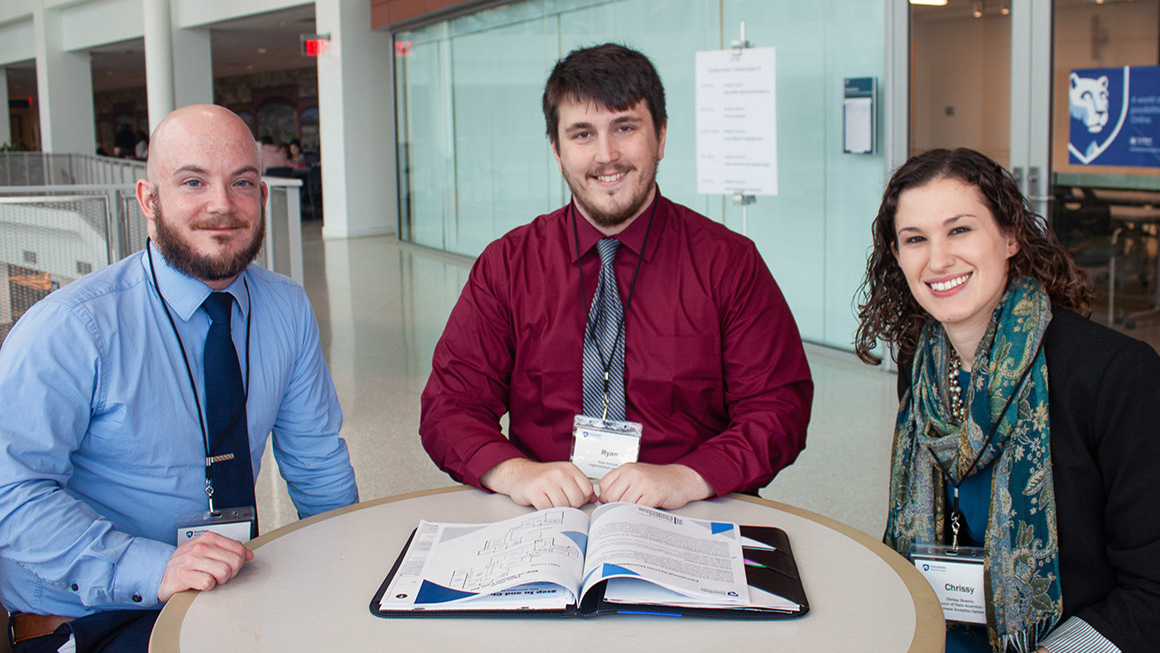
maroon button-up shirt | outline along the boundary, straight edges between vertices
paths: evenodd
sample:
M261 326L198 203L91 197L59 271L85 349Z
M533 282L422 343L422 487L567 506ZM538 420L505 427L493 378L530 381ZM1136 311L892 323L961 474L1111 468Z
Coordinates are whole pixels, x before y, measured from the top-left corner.
M751 240L657 194L659 203L644 252L650 208L616 237L623 242L615 264L622 302L626 302L639 257L644 255L635 292L626 312L625 382L628 420L643 423L640 462L684 464L700 474L719 495L763 487L803 449L814 389L797 327L783 297ZM570 459L573 417L582 412L583 334L601 263L594 245L603 236L576 213L586 296L582 298L571 211L565 207L516 229L489 245L478 259L434 353L432 374L422 395L421 438L432 460L455 479L479 487L479 477L498 463L518 456L546 462ZM501 433L499 419L509 412L509 438Z

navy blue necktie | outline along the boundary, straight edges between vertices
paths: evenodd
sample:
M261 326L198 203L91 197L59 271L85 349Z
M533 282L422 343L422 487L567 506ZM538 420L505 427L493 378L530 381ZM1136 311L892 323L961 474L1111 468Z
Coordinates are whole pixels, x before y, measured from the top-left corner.
M237 354L231 335L231 312L234 296L224 292L212 292L202 305L212 320L207 337L204 352L204 374L207 428L211 447L210 455L217 457L233 455L232 459L212 463L213 507L217 509L236 507L256 506L253 471L249 445L245 398L241 371Z
M622 421L626 420L626 409L624 379L624 312L619 294L614 265L621 242L613 238L606 238L596 242L601 262L601 270L588 318L583 346L583 392L584 414L591 417L602 417L604 413L605 375L607 369L608 379L608 419Z

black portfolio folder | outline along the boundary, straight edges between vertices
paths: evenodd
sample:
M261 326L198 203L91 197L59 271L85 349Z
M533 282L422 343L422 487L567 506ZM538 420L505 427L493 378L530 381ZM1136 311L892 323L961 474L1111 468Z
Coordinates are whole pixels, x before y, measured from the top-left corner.
M740 535L770 547L742 546L747 583L751 588L776 595L797 604L795 609L725 605L718 607L699 607L611 602L605 598L606 580L585 593L579 604L560 609L464 609L460 610L400 609L382 610L381 602L414 539L414 531L369 605L371 613L383 618L406 617L527 617L531 616L584 617L614 614L652 615L674 617L697 617L755 619L799 618L808 612L809 606L788 537L784 531L776 527L740 525Z

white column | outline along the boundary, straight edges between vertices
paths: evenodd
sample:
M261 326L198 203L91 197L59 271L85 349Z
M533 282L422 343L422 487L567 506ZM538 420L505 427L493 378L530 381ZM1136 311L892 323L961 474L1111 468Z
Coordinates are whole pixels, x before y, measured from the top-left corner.
M212 104L214 99L212 61L212 51L210 33L208 28L181 29L175 23L172 29L173 74L175 108L195 104ZM176 12L172 13L176 20Z
M371 30L366 0L315 0L316 28L319 33L330 33L330 50L318 59L318 84L324 212L323 236L327 239L393 233L397 222L393 88L393 45L389 32Z
M171 14L169 0L143 0L144 36L144 43L146 66L146 84L150 131L156 128L157 124L174 109L174 83Z
M13 321L9 275L9 265L4 262L0 262L0 324L8 324Z
M891 0L886 3L886 48L887 62L883 87L884 125L885 134L881 137L887 170L893 170L904 163L908 158L909 96L909 4L896 0ZM893 365L891 357L885 356L885 363Z
M1015 0L1011 15L1011 94L1010 167L1013 172L1017 169L1022 191L1030 201L1036 213L1043 216L1050 216L1050 192L1049 166L1051 115L1052 36L1051 32L1052 4L1049 0Z
M0 144L8 143L12 143L11 125L9 105L9 101L6 68L0 65ZM0 284L7 286L6 278L0 278ZM0 306L1 312L4 306Z
M66 52L62 46L60 17L58 12L37 3L33 13L36 37L36 63L38 90L38 100L42 151L60 153L94 153L96 144L91 64L89 52Z

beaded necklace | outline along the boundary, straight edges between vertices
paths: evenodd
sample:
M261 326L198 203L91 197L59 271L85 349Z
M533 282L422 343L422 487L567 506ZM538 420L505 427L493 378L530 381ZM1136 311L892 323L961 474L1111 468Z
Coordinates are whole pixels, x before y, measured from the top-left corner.
M950 348L950 355L948 359L948 368L947 375L950 404L950 411L953 417L959 422L963 422L966 416L966 409L963 397L963 390L959 382L959 377L961 373L961 362L957 352Z

